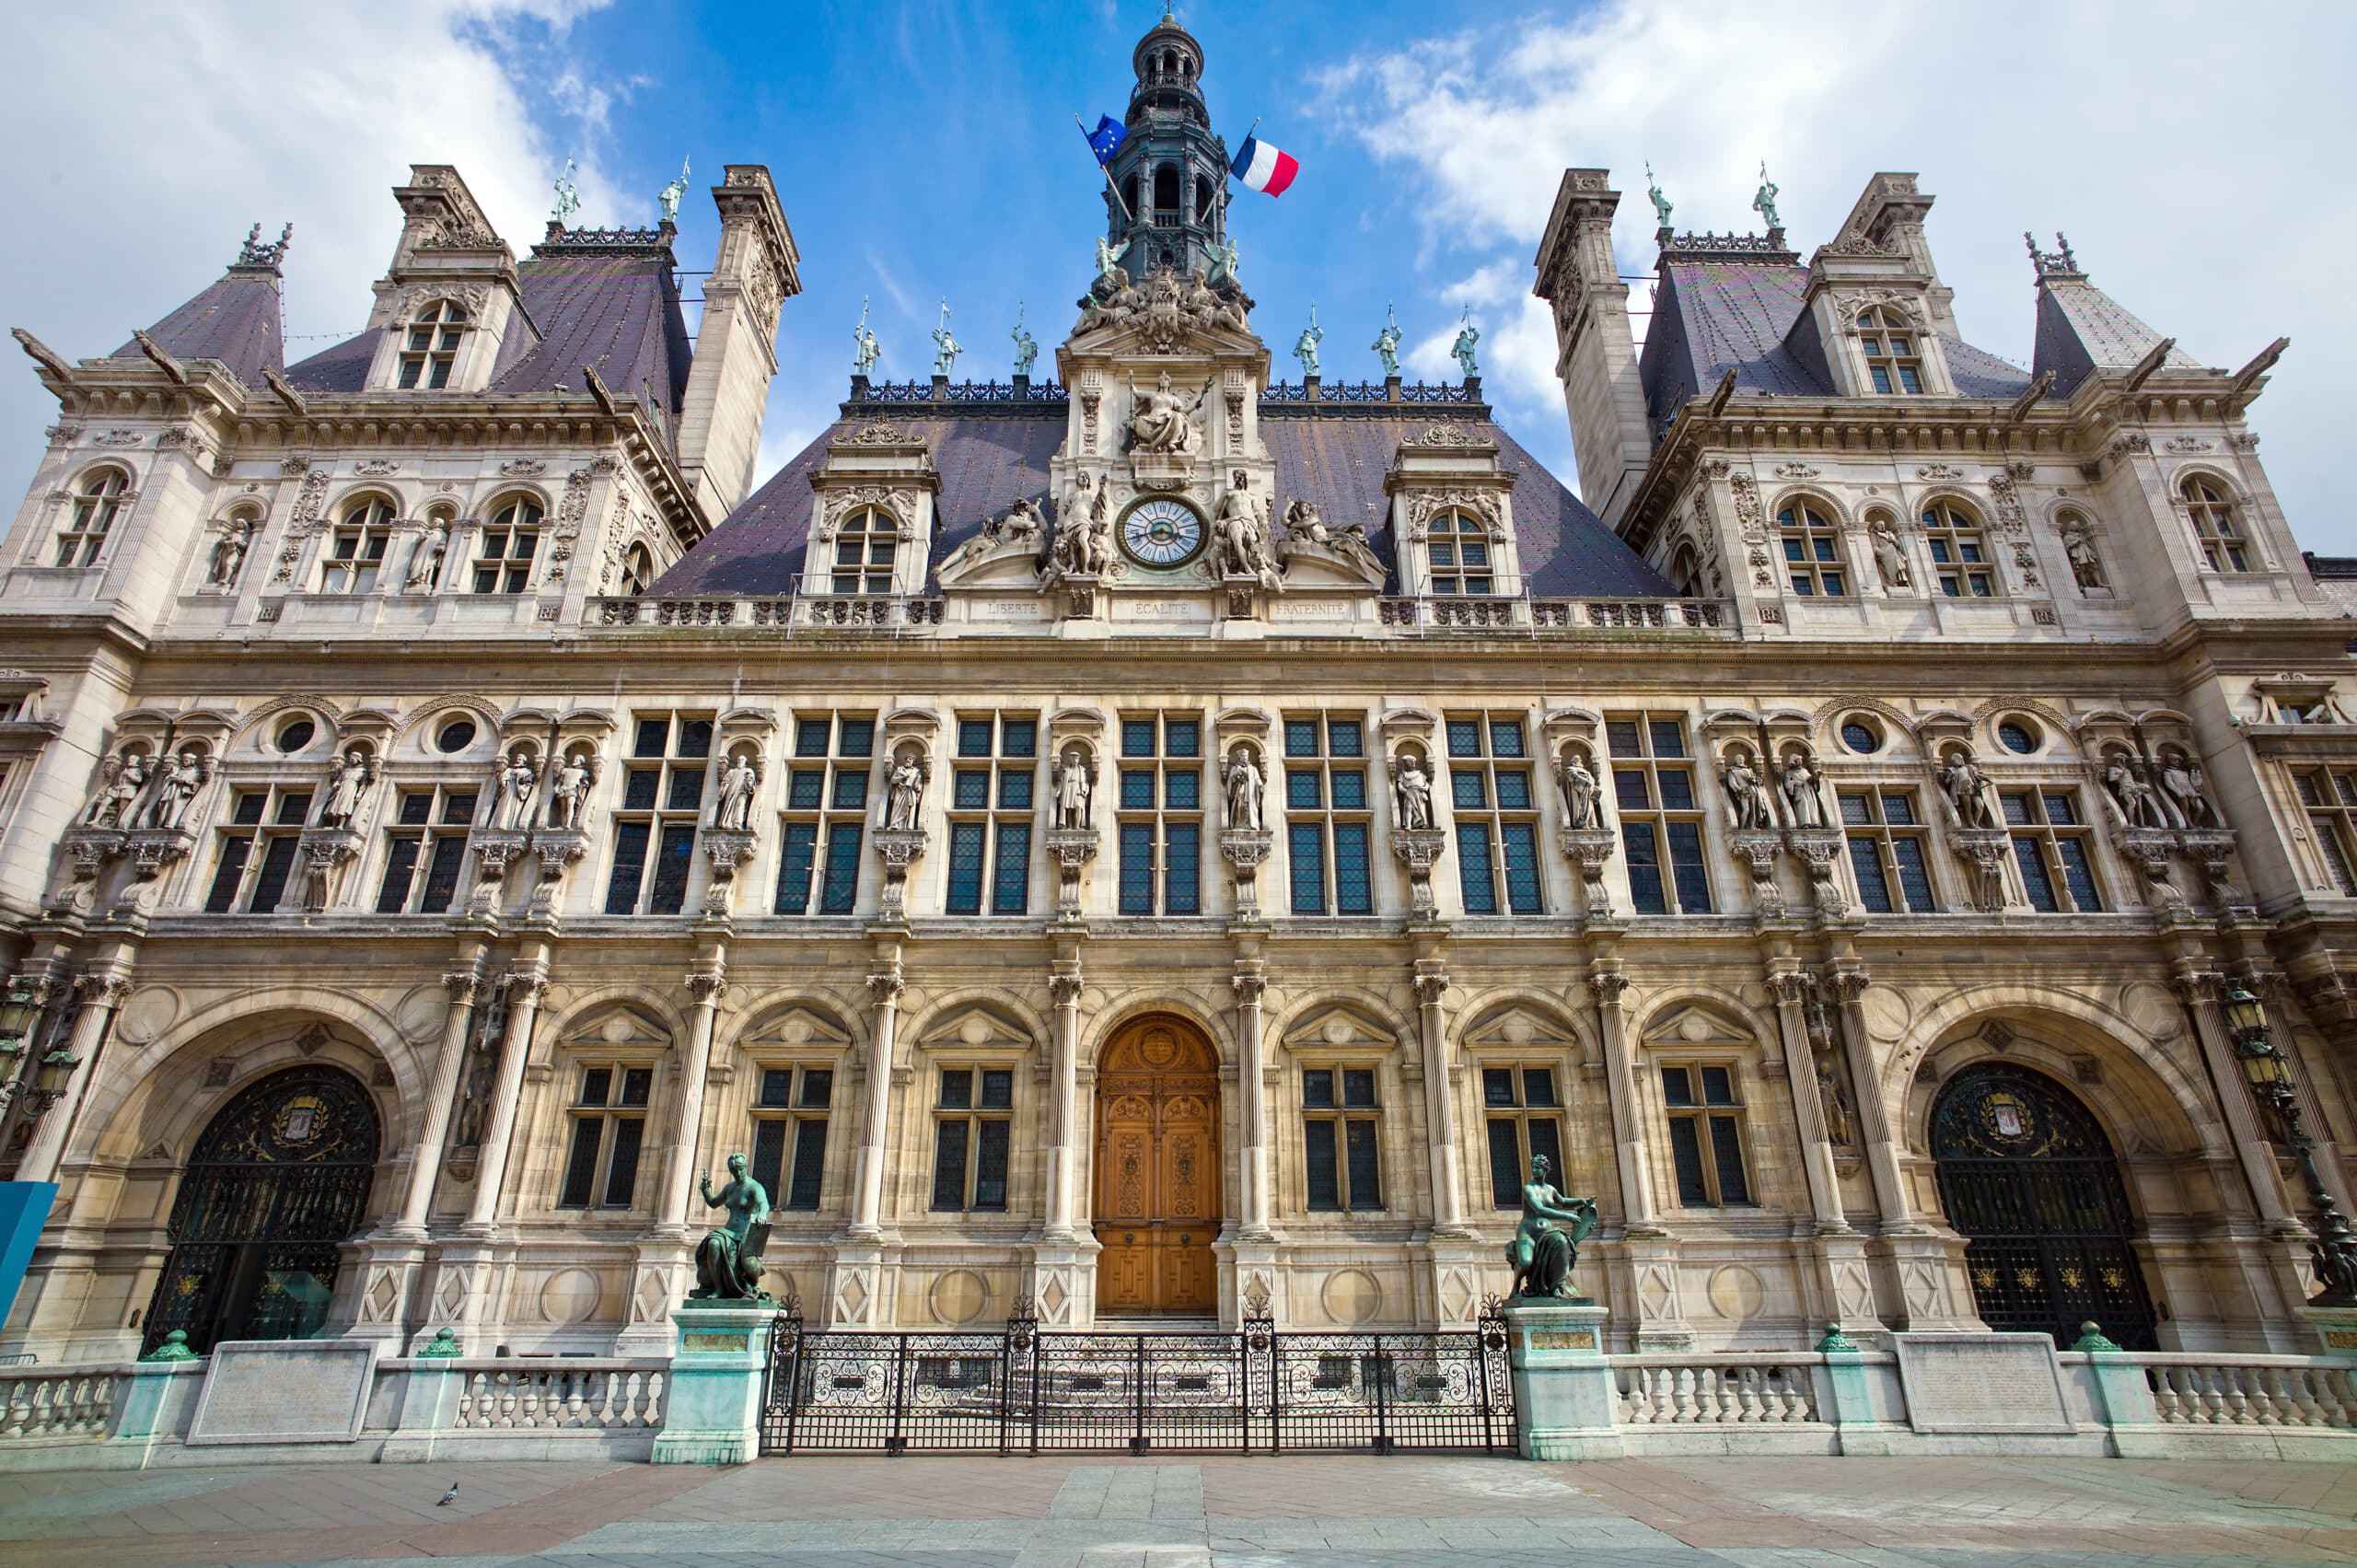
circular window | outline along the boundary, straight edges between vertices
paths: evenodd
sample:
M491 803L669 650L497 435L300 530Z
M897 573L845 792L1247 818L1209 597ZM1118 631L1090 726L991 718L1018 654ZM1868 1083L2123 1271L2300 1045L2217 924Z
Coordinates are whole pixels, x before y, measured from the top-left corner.
M2038 750L2039 742L2037 732L2026 720L2007 719L1998 724L1996 732L2000 742L2008 749L2019 754L2029 754Z
M284 725L277 733L275 743L281 752L290 754L297 752L311 743L316 734L316 726L308 718L296 718Z
M438 750L446 754L460 751L472 743L477 734L476 726L471 719L461 717L447 722L436 734L435 744Z
M1182 565L1200 552L1204 541L1204 527L1201 517L1191 508L1173 499L1158 497L1142 502L1128 512L1122 519L1119 536L1124 551L1143 566L1166 569Z
M1840 727L1840 737L1846 749L1858 754L1873 754L1880 749L1882 742L1881 736L1874 726L1864 718L1853 717L1843 721Z

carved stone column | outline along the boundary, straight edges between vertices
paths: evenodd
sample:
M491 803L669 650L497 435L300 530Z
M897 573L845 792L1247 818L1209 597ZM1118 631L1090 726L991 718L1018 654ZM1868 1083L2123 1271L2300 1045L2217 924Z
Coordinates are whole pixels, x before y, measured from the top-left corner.
M507 993L507 1010L495 1075L474 1174L475 1185L468 1216L458 1234L437 1243L434 1282L426 1303L425 1322L412 1337L412 1352L440 1328L456 1332L463 1354L482 1353L485 1325L493 1319L501 1247L494 1235L538 1005L547 985L545 963L535 957L488 982ZM368 1290L383 1288L372 1279ZM364 1315L375 1309L364 1303Z
M1842 1208L1833 1156L1817 1081L1815 1050L1807 1029L1805 1005L1815 983L1813 975L1789 970L1768 975L1767 983L1775 998L1788 1086L1799 1130L1801 1160L1817 1227L1820 1234L1850 1231Z
M35 1123L15 1179L19 1181L42 1182L54 1180L78 1107L97 1069L97 1055L111 1027L112 1017L130 991L131 983L126 970L112 969L87 973L77 983L83 1000L65 1048L79 1063L66 1078L60 1094Z
M685 1052L682 1058L677 1108L661 1202L654 1214L656 1225L691 1227L688 1207L697 1159L702 1117L717 1008L728 987L724 970L716 959L712 969L691 971L684 980L694 999Z
M1264 964L1258 959L1238 959L1231 984L1237 999L1239 1113L1243 1132L1240 1234L1243 1240L1257 1242L1273 1241L1271 1168L1266 1101L1266 1060L1261 1002L1266 984Z
M1861 1002L1869 982L1868 975L1857 970L1840 970L1830 976L1826 984L1835 999L1859 1123L1858 1129L1875 1191L1883 1234L1923 1229L1912 1210L1899 1162L1899 1153Z
M874 1241L881 1238L880 1216L887 1157L887 1134L896 1038L898 999L905 986L898 966L868 974L867 984L874 1007L871 1051L867 1066L866 1093L849 1234L858 1239Z
M1434 1189L1433 1226L1434 1235L1461 1236L1468 1234L1463 1214L1461 1160L1457 1140L1454 1098L1449 1073L1449 1053L1441 1003L1450 981L1439 959L1418 959L1413 983L1418 996L1432 1184Z
M471 1235L487 1235L495 1222L519 1104L531 1033L539 1002L548 984L545 968L518 966L510 975L508 1018L503 1038L489 1120L485 1127L477 1167L475 1190L465 1228Z
M423 1122L414 1146L400 1215L391 1229L399 1234L424 1236L436 1178L443 1163L458 1081L465 1060L467 1037L482 981L479 962L444 974L441 980L449 997L443 1031L425 1091Z
M1632 1058L1625 1031L1625 1012L1620 999L1630 982L1616 970L1600 967L1592 971L1587 984L1597 1013L1624 1228L1629 1233L1660 1234L1651 1189Z
M1075 1131L1078 1120L1076 1065L1079 1002L1084 985L1077 962L1066 960L1050 979L1049 985L1054 1011L1048 1157L1045 1235L1051 1240L1068 1243L1077 1239L1075 1178Z

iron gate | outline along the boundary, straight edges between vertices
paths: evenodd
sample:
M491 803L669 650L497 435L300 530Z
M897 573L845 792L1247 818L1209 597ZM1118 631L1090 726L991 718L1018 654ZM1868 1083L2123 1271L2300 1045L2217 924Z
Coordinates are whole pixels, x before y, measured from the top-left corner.
M1486 1314L1472 1330L1358 1334L1279 1333L1269 1319L1248 1318L1239 1332L1125 1333L1040 1331L1028 1307L1019 1306L1003 1330L987 1333L809 1330L792 1309L780 1315L773 1330L761 1436L763 1454L836 1452L1032 1454L1082 1452L1395 1452L1461 1449L1511 1454L1518 1442L1504 1321Z

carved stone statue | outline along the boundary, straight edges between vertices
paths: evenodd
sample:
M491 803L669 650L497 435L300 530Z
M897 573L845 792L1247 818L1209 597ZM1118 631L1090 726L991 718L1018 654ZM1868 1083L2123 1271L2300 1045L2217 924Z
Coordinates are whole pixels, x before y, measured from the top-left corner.
M950 374L955 359L963 350L963 345L958 343L948 329L950 311L945 300L941 303L939 324L930 336L936 345L936 353L932 374L945 377Z
M1721 781L1725 796L1725 811L1729 827L1736 830L1772 830L1777 825L1773 806L1763 777L1749 750L1740 747L1730 749L1722 760Z
M1987 778L1969 752L1958 748L1950 752L1937 772L1938 781L1960 823L1964 828L1995 828L2000 822L1989 797Z
M1818 1092L1829 1142L1837 1146L1853 1146L1856 1143L1855 1119L1847 1088L1829 1060L1819 1059L1817 1068Z
M1318 349L1324 335L1316 319L1316 308L1313 303L1310 313L1309 323L1298 337L1293 352L1302 365L1306 378L1318 378L1320 374Z
M1016 377L1028 378L1036 362L1039 350L1037 341L1027 331L1022 319L1022 307L1018 305L1018 320L1011 333L1016 348L1014 373Z
M752 830L752 813L762 774L758 756L749 749L740 749L729 755L719 775L713 825L725 831L748 832Z
M929 779L929 764L921 749L911 747L902 751L894 762L888 775L881 826L893 830L914 831L920 829L923 791Z
M1034 545L1046 526L1040 508L1028 498L1018 498L996 522L996 538L1022 546Z
M1760 185L1751 204L1761 215L1768 228L1774 230L1782 226L1776 204L1779 189L1770 179L1763 160L1760 168Z
M212 551L205 581L208 586L225 589L235 587L250 546L255 526L249 518L237 518L230 521Z
M1666 199L1657 182L1648 161L1645 166L1648 181L1648 198L1656 212L1656 228L1666 230L1671 226L1672 203Z
M1276 563L1270 552L1261 503L1250 494L1248 475L1238 472L1238 483L1223 498L1215 520L1221 573L1227 576L1251 576L1271 590L1277 586Z
M1090 829L1095 771L1086 749L1077 745L1069 748L1051 764L1051 786L1055 802L1055 828L1065 830L1078 830Z
M562 226L580 207L580 198L573 178L575 167L575 159L568 157L564 169L552 187L556 198L552 214L552 219Z
M150 776L151 765L145 752L127 751L108 759L101 766L101 779L80 817L80 825L94 828L126 828L132 825L128 816L134 803L139 798Z
M853 373L862 377L867 377L880 357L880 343L868 326L869 302L864 296L862 317L854 329L855 353Z
M2177 749L2163 752L2159 775L2165 800L2173 805L2186 827L2199 829L2223 828L2225 824L2212 803L2207 797L2203 771L2199 762Z
M1794 751L1788 754L1783 762L1780 785L1791 826L1802 829L1820 829L1827 825L1819 774L1804 752Z
M1119 247L1112 246L1107 237L1100 235L1096 241L1096 273L1100 281L1112 274L1120 259L1131 248L1132 242L1126 238Z
M2173 825L2157 792L2146 775L2143 765L2124 751L2113 751L2107 759L2103 782L2128 827L2165 829Z
M327 788L319 811L318 822L320 827L350 828L364 789L376 776L367 752L355 746L330 769Z
M494 771L493 783L497 798L493 819L493 826L501 830L522 831L528 828L530 801L540 776L540 761L528 748L517 747Z
M1379 357L1387 379L1399 374L1398 350L1403 335L1398 327L1392 307L1387 303L1387 322L1371 346Z
M599 764L595 753L581 748L563 755L555 765L551 779L548 821L552 829L579 830L587 794L598 778Z
M209 759L202 748L184 746L177 756L164 762L154 779L154 792L139 822L143 828L178 830L183 828L196 795L210 775Z
M760 1183L749 1176L747 1156L739 1151L727 1156L728 1181L715 1194L707 1170L701 1176L700 1192L706 1206L727 1210L726 1221L707 1232L694 1252L698 1285L690 1294L690 1300L717 1303L756 1302L768 1299L759 1285L764 1271L760 1251L766 1242L771 1201Z
M1265 781L1251 747L1239 745L1229 755L1221 772L1226 792L1227 825L1231 830L1258 831L1264 828L1263 805Z
M1417 752L1410 751L1401 754L1396 762L1393 782L1398 825L1403 830L1421 830L1432 828L1431 799L1431 781Z
M1586 1302L1569 1288L1568 1276L1576 1261L1577 1249L1597 1227L1599 1218L1594 1198L1567 1198L1550 1182L1551 1165L1545 1155L1532 1156L1529 1182L1522 1188L1522 1214L1515 1237L1504 1250L1514 1276L1513 1301Z
M1602 827L1599 815L1601 786L1579 751L1570 750L1565 753L1558 767L1557 777L1562 795L1564 827L1575 830L1586 830Z
M404 586L409 592L429 590L435 586L447 546L450 528L446 521L437 518L430 522L413 552Z
M1869 533L1874 559L1885 589L1912 587L1911 578L1903 547L1897 533L1895 526L1887 517L1878 515L1869 525Z
M1132 450L1153 453L1192 453L1200 445L1200 434L1193 419L1213 384L1207 377L1202 388L1190 401L1174 391L1168 372L1160 373L1153 389L1141 390L1132 378L1132 406L1129 424Z
M1464 310L1459 332L1454 342L1451 352L1459 365L1463 377L1469 380L1479 378L1480 373L1476 354L1476 346L1481 335L1478 328L1470 322L1469 305Z
M2084 522L2073 517L2061 525L2060 535L2076 585L2083 589L2108 587L2100 559L2094 542L2091 530Z

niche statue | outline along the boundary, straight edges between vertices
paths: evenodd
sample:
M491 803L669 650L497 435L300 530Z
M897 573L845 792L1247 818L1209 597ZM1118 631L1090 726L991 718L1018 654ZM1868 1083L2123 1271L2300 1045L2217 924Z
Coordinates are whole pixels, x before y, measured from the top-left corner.
M701 1179L701 1191L705 1205L728 1211L724 1224L709 1230L697 1247L694 1257L698 1285L690 1294L690 1301L715 1306L768 1302L771 1298L759 1286L764 1271L761 1257L769 1234L770 1200L759 1182L749 1177L745 1154L733 1152L726 1162L731 1178L715 1194L707 1170Z
M1550 1181L1550 1166L1546 1155L1537 1155L1531 1160L1531 1180L1522 1188L1522 1218L1505 1252L1515 1281L1511 1300L1586 1305L1591 1298L1573 1293L1567 1284L1568 1275L1575 1261L1577 1246L1594 1232L1599 1222L1594 1198L1565 1198Z

